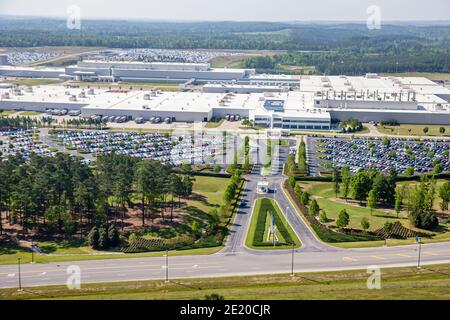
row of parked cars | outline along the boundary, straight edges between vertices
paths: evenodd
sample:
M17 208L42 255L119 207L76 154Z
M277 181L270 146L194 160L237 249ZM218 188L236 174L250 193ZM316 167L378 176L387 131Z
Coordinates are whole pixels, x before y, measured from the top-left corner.
M67 115L72 116L80 116L81 114L81 110L77 110L59 109L46 109L45 112L47 115L54 116L63 116Z
M347 164L354 173L360 169L364 169L375 168L382 172L387 172L392 168L402 174L407 168L412 167L416 173L423 173L433 171L436 164L439 163L441 170L445 171L450 170L450 141L440 141L405 139L389 139L339 138L324 138L319 140L318 147L319 152L315 155L322 161L328 161L341 168Z
M50 156L55 154L55 152L49 150L49 148L36 139L33 139L33 135L35 128L13 128L9 129L0 129L0 159L5 158L9 155L21 154L25 158L29 157L31 153L43 156Z
M225 120L230 121L239 121L241 118L239 114L234 115L230 114L228 114L225 116Z
M223 146L222 135L217 135L211 134L199 136L185 135L169 135L161 133L148 132L144 133L134 132L115 132L93 131L64 131L57 134L58 139L66 146L70 146L88 153L97 154L107 154L113 152L120 154L124 154L143 159L152 159L161 161L168 164L177 165L187 162L201 164L208 162L213 161L217 154L223 151Z

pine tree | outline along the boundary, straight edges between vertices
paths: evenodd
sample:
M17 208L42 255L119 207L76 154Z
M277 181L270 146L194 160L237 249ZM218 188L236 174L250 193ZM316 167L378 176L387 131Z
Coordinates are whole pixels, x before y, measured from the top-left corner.
M90 232L88 236L87 241L90 246L95 249L99 248L99 231L97 227L93 227Z
M109 228L108 229L108 234L109 242L110 246L114 247L118 245L119 243L119 233L117 229L114 224L110 224Z

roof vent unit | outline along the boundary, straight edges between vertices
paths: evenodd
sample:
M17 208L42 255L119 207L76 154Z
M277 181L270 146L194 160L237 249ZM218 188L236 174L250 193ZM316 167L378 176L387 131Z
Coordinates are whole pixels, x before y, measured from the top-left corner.
M367 73L365 76L366 79L378 79L379 77L377 73Z

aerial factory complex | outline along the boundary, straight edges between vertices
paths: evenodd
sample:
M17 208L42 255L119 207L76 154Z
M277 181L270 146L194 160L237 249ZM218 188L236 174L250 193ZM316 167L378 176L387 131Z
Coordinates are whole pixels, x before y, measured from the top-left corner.
M249 119L259 126L286 129L330 129L332 123L356 118L363 122L394 121L398 123L423 124L450 124L450 90L426 78L414 77L383 77L376 74L367 74L363 76L320 76L259 74L253 69L212 69L208 63L126 62L92 61L88 60L66 68L18 67L6 65L0 66L0 75L5 77L60 78L64 80L139 83L178 83L182 92L171 92L139 90L117 90L94 84L88 88L67 85L51 86L36 86L23 89L3 84L1 88L0 109L43 111L50 109L62 109L81 112L81 116L126 116L133 119L159 117L168 121L201 122L232 116ZM184 90L193 84L203 85L201 92L188 92Z

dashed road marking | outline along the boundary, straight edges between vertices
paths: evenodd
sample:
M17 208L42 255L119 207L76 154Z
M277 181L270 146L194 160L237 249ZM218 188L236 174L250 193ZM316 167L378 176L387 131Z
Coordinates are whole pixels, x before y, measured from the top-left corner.
M442 255L437 253L431 252L425 252L422 254L432 256L437 256Z
M380 256L372 256L370 257L378 260L385 260L385 258Z
M342 259L345 261L359 261L357 259L350 257L343 257Z
M8 274L7 277L14 277L15 275L15 273L10 273L12 274Z
M406 254L402 254L398 253L400 254L395 254L398 256L408 258L412 258L412 256Z

